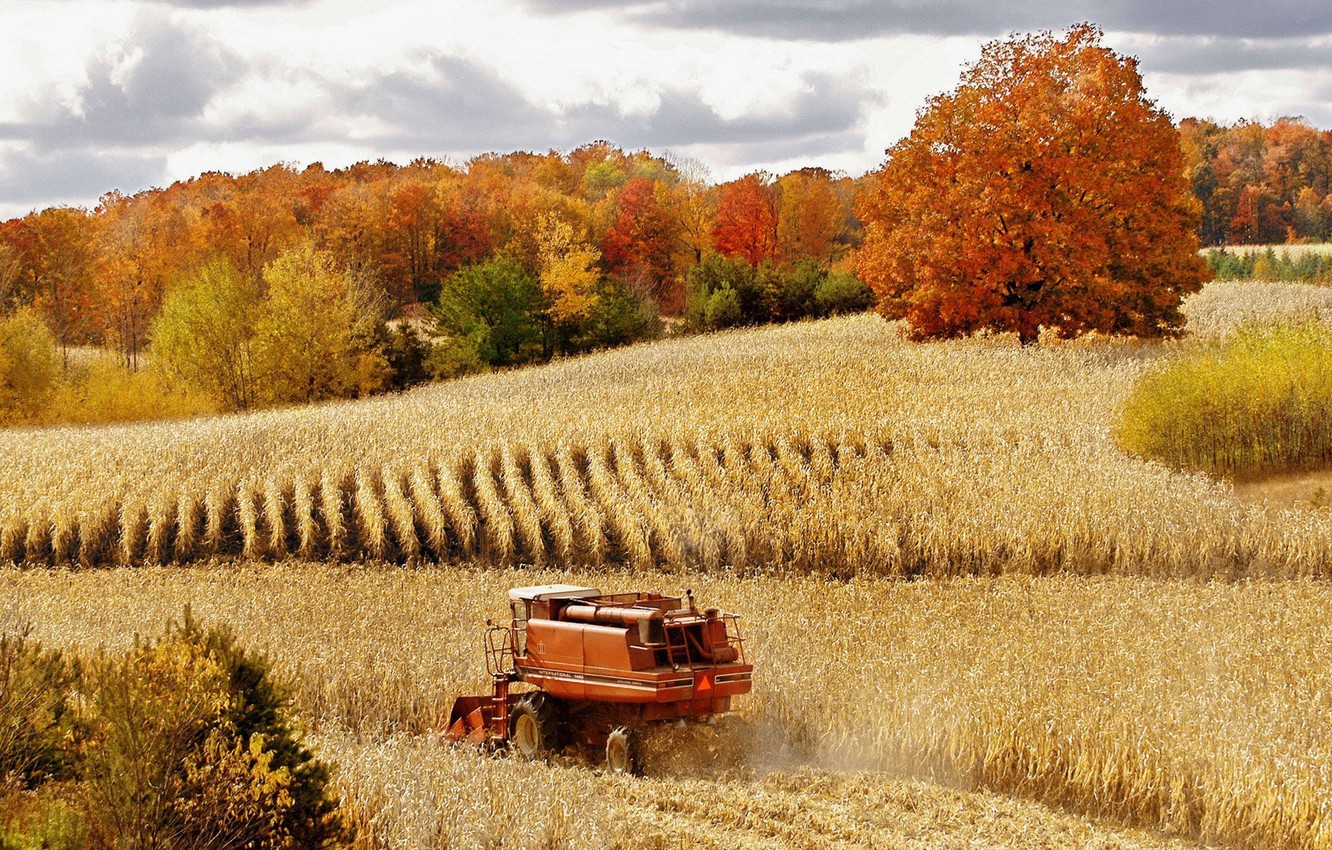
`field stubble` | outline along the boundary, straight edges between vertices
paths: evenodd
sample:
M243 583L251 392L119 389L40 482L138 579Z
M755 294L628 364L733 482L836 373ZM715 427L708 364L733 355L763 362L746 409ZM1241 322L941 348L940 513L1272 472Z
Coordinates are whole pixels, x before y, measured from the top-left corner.
M1132 578L1008 577L909 582L646 572L364 568L293 563L248 570L231 566L86 572L10 571L2 573L5 630L30 622L44 642L87 647L124 645L190 605L199 618L231 622L247 644L264 647L298 682L297 703L326 756L333 760L351 811L376 847L474 846L497 834L513 844L672 846L671 836L702 831L719 846L1167 846L1167 840L1072 815L1078 810L1131 824L1256 847L1327 847L1326 801L1332 793L1332 668L1319 650L1332 636L1324 616L1332 591L1317 582L1202 584ZM443 747L434 735L454 696L487 688L479 641L485 617L499 617L508 586L559 580L593 583L606 589L684 589L743 614L751 652L760 672L739 724L722 724L720 740L694 728L653 740L658 774L641 783L611 778L572 757L547 768ZM1057 805L1064 811L974 791L987 788Z
M917 346L873 316L667 342L431 387L395 397L181 423L0 433L0 561L89 565L190 561L219 556L472 563L584 567L789 569L839 575L935 575L1074 572L1193 576L1323 576L1332 560L1332 523L1316 512L1268 510L1240 503L1227 485L1127 457L1109 440L1109 425L1135 377L1168 346L1096 339L1025 350L1000 337ZM1231 315L1243 304L1280 300L1257 285L1241 290L1210 287L1189 305L1191 316Z
M865 845L882 833L885 846L1032 846L1032 836L1054 835L1048 846L1163 846L1159 837L1121 832L1018 801L968 796L974 788L996 789L1135 824L1249 847L1332 847L1332 676L1327 663L1329 590L1319 582L1332 564L1332 522L1326 512L1241 504L1229 485L1124 456L1108 437L1112 417L1140 371L1173 346L1092 339L1025 350L1002 338L916 346L873 316L676 341L427 388L399 397L185 423L0 433L0 560L68 564L200 561L192 570L4 571L4 627L32 622L40 638L59 645L124 644L192 603L198 616L228 622L297 677L299 705L339 772L353 814L377 846L469 846L499 834L514 843L643 844L706 827L733 846L781 846L793 837L775 832L783 818L805 823L803 844L837 846L850 828ZM509 586L562 578L617 589L691 586L704 598L745 614L760 676L744 722L759 744L722 778L688 772L630 785L585 769L541 768L441 749L430 738L455 695L486 689L477 636ZM1221 336L1244 305L1302 296L1249 284L1242 290L1210 286L1187 306L1194 328ZM310 564L358 559L463 563L430 571ZM1160 577L1294 578L1204 585ZM213 556L259 560L307 559L260 569ZM949 811L961 811L955 833L937 831ZM874 814L874 801L901 806L894 818ZM881 577L924 575L942 581L892 582ZM919 776L960 788L912 785ZM906 811L931 811L932 828Z

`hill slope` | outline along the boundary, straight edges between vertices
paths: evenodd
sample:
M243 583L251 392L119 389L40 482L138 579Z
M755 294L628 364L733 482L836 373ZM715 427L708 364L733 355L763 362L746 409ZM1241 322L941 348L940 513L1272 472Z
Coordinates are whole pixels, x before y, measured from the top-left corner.
M1 433L0 560L91 564L186 560L202 557L435 560L564 565L779 566L839 573L1124 572L1164 575L1323 575L1332 554L1332 525L1304 515L1241 506L1226 486L1125 457L1109 441L1109 423L1134 377L1162 349L1138 343L1094 341L1022 349L1004 338L915 345L876 317L866 316L666 342L416 390L403 396L179 423Z

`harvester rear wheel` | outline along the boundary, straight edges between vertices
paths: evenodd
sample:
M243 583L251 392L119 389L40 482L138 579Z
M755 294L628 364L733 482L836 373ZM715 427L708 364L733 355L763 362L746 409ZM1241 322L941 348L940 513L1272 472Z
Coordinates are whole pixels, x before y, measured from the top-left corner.
M514 706L510 715L510 744L515 753L526 759L534 761L560 749L561 725L554 702L543 693L534 693L519 700Z
M606 751L607 768L612 773L641 775L641 756L639 744L639 736L631 729L622 727L614 730L607 736Z

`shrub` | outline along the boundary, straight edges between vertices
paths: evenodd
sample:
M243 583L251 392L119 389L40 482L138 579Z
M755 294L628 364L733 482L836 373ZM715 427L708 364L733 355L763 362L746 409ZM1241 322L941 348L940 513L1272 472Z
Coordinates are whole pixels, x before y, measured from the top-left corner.
M23 309L0 321L0 424L29 422L39 419L49 401L59 375L59 368L54 337L33 311Z
M615 278L603 278L597 284L589 313L570 343L571 351L583 351L624 345L656 337L660 334L661 324L655 299L635 291Z
M120 840L152 847L169 834L191 847L321 847L340 839L335 802L327 796L327 770L296 740L288 688L274 680L266 657L240 649L228 629L202 629L187 612L183 623L170 625L161 641L137 645L125 658L101 659L95 666L92 727L94 742L84 762L84 777L95 814Z
M428 381L431 375L427 364L432 349L411 324L401 323L395 326L380 325L384 337L381 341L390 374L388 385L394 390L402 390Z
M1297 282L1306 282L1324 284L1332 283L1332 254L1313 249L1292 246L1279 252L1270 247L1260 251L1234 252L1224 249L1211 249L1205 255L1209 268L1217 280L1243 280Z
M273 676L265 656L242 649L227 629L203 629L187 612L181 625L171 624L160 640L136 644L124 655L99 655L83 669L66 665L58 653L45 652L22 636L0 639L0 765L7 779L0 789L0 848L54 847L313 848L338 846L344 838L335 800L328 794L328 772L299 741L292 716L290 690Z
M751 314L762 302L761 293L755 269L742 259L725 257L711 253L690 271L687 278L685 316L687 324L695 330L701 330L738 324L742 321L760 321ZM715 325L708 320L709 306L714 296L721 290L732 290L732 295L722 297L726 301L734 300L739 317L727 325ZM729 316L729 308L725 308L724 314Z
M57 387L45 419L54 423L92 424L182 418L217 412L218 407L214 397L195 389L191 385L174 383L155 367L132 372L116 361L108 358L93 361L82 367L71 369Z
M68 699L76 674L75 668L69 664L59 651L45 650L24 632L0 637L0 778L30 788L47 779L64 776L69 765L63 745L73 726L73 716Z
M1182 468L1241 477L1300 470L1332 464L1332 329L1313 321L1262 327L1248 326L1220 346L1184 351L1143 376L1123 410L1115 433L1121 445L1128 450Z
M704 314L704 322L706 327L710 329L719 329L731 327L741 324L744 319L739 295L736 290L730 287L726 287L713 292L707 299Z
M540 283L511 258L496 257L479 264L466 267L444 281L438 303L430 308L433 334L450 341L445 346L451 353L438 357L451 368L435 367L434 373L442 378L474 370L473 364L496 366L516 365L540 359L544 354L543 329L546 322L545 300Z
M775 318L781 321L796 320L814 315L816 311L816 293L819 287L827 278L828 272L821 264L809 257L798 262L789 272L777 276L775 298Z
M816 287L814 294L814 302L817 315L824 317L849 313L862 312L873 307L876 301L873 291L862 281L854 275L846 272L834 271L827 274Z

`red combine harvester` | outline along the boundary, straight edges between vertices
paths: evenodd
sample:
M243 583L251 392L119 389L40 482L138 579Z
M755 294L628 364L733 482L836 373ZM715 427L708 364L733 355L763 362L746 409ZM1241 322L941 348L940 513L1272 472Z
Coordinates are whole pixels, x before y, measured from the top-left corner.
M659 722L709 718L730 710L732 697L751 691L752 666L747 661L737 616L711 608L697 610L691 591L681 598L651 593L602 594L598 589L568 585L544 585L510 590L511 625L489 627L485 634L487 666L495 685L492 695L459 697L451 710L447 738L490 748L508 746L527 759L562 750L569 743L604 749L610 771L639 772L638 733L644 726ZM517 682L535 687L519 691L510 687Z

